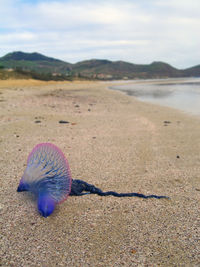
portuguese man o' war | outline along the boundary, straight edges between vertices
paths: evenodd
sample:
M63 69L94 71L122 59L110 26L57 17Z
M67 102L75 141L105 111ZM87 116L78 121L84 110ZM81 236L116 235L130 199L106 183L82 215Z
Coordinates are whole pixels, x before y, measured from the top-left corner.
M71 175L68 163L64 155L61 150L54 145L49 143L43 143L37 145L28 156L27 166L21 179L17 190L18 192L25 191L29 191L35 194L37 198L38 203L38 211L42 216L47 217L54 211L56 205L64 201L68 196L71 190L71 181L72 183Z
M47 217L52 214L57 204L58 204L66 200L69 195L74 196L80 196L90 194L96 194L102 196L107 196L111 195L117 197L138 197L146 199L151 198L156 198L158 199L165 198L169 199L169 197L164 196L150 195L146 195L139 193L119 193L112 191L104 192L100 189L91 184L81 180L76 179L72 179L71 176L69 165L64 155L60 149L56 146L50 143L42 143L35 146L35 147L29 155L27 162L27 166L21 179L17 191L20 192L25 191L29 191L35 194L37 198L37 204L39 213L44 217Z

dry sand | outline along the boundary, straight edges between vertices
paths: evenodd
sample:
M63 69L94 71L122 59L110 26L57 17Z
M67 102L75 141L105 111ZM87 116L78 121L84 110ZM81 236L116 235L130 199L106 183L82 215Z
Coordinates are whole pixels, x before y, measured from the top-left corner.
M190 116L173 109L140 102L120 92L111 91L106 88L109 84L88 82L58 83L49 83L30 81L0 81L0 216L1 242L0 246L1 266L43 266L144 266L200 266L199 229L200 169L200 118ZM28 193L16 193L17 187L26 165L27 156L34 146L42 142L51 142L59 146L68 159L73 177L85 180L105 190L114 190L120 192L136 192L169 196L172 200L104 197L89 195L81 197L69 197L67 201L58 206L52 216L45 218L38 215L36 204ZM59 120L68 120L69 124L59 124Z

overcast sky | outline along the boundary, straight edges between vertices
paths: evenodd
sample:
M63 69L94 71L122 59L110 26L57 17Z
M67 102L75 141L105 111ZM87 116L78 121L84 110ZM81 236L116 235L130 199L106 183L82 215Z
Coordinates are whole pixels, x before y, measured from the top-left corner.
M148 64L154 61L164 61L178 68L185 68L200 64L200 0L99 0L0 0L0 57L7 53L15 51L34 52L38 52L48 56L57 58L72 63L93 58L115 60L122 60L138 64Z

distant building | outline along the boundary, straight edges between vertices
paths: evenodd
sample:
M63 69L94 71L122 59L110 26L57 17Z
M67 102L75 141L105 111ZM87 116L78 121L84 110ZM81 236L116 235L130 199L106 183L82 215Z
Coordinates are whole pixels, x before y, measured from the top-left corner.
M52 76L56 77L57 76L61 76L61 74L59 73L52 73Z
M112 75L100 73L101 74L97 74L97 77L100 79L111 79L114 77Z

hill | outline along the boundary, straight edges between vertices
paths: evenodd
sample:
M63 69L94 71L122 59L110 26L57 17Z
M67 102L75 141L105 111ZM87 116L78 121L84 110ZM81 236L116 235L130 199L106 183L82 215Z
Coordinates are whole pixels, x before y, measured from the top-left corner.
M81 76L86 76L95 78L120 79L124 79L129 78L127 79L142 78L156 78L163 77L161 78L170 77L180 77L183 75L181 71L172 67L168 64L161 62L154 62L148 65L144 65L134 64L122 61L116 61L114 62L106 60L97 60L93 59L95 60L84 61L74 64L72 68L74 72L80 72Z
M200 77L200 65L195 66L184 70L177 69L170 65L164 62L154 62L150 64L135 64L123 61L110 61L105 59L103 60L95 59L83 61L73 64L49 57L43 55L35 52L36 53L12 52L0 58L0 66L4 67L4 69L12 70L12 69L24 75L26 74L31 77L43 79L72 79L77 78L106 80L119 79L131 79L140 78L144 79L149 78L187 77Z
M200 77L200 65L195 66L190 68L186 68L188 69L183 70L185 76L187 76Z
M45 73L56 73L65 74L69 72L71 72L71 64L60 60L44 56L44 55L35 52L35 53L14 52L8 54L3 57L0 58L0 65L4 66L4 68L14 69L19 68L23 69L23 70L40 72Z

